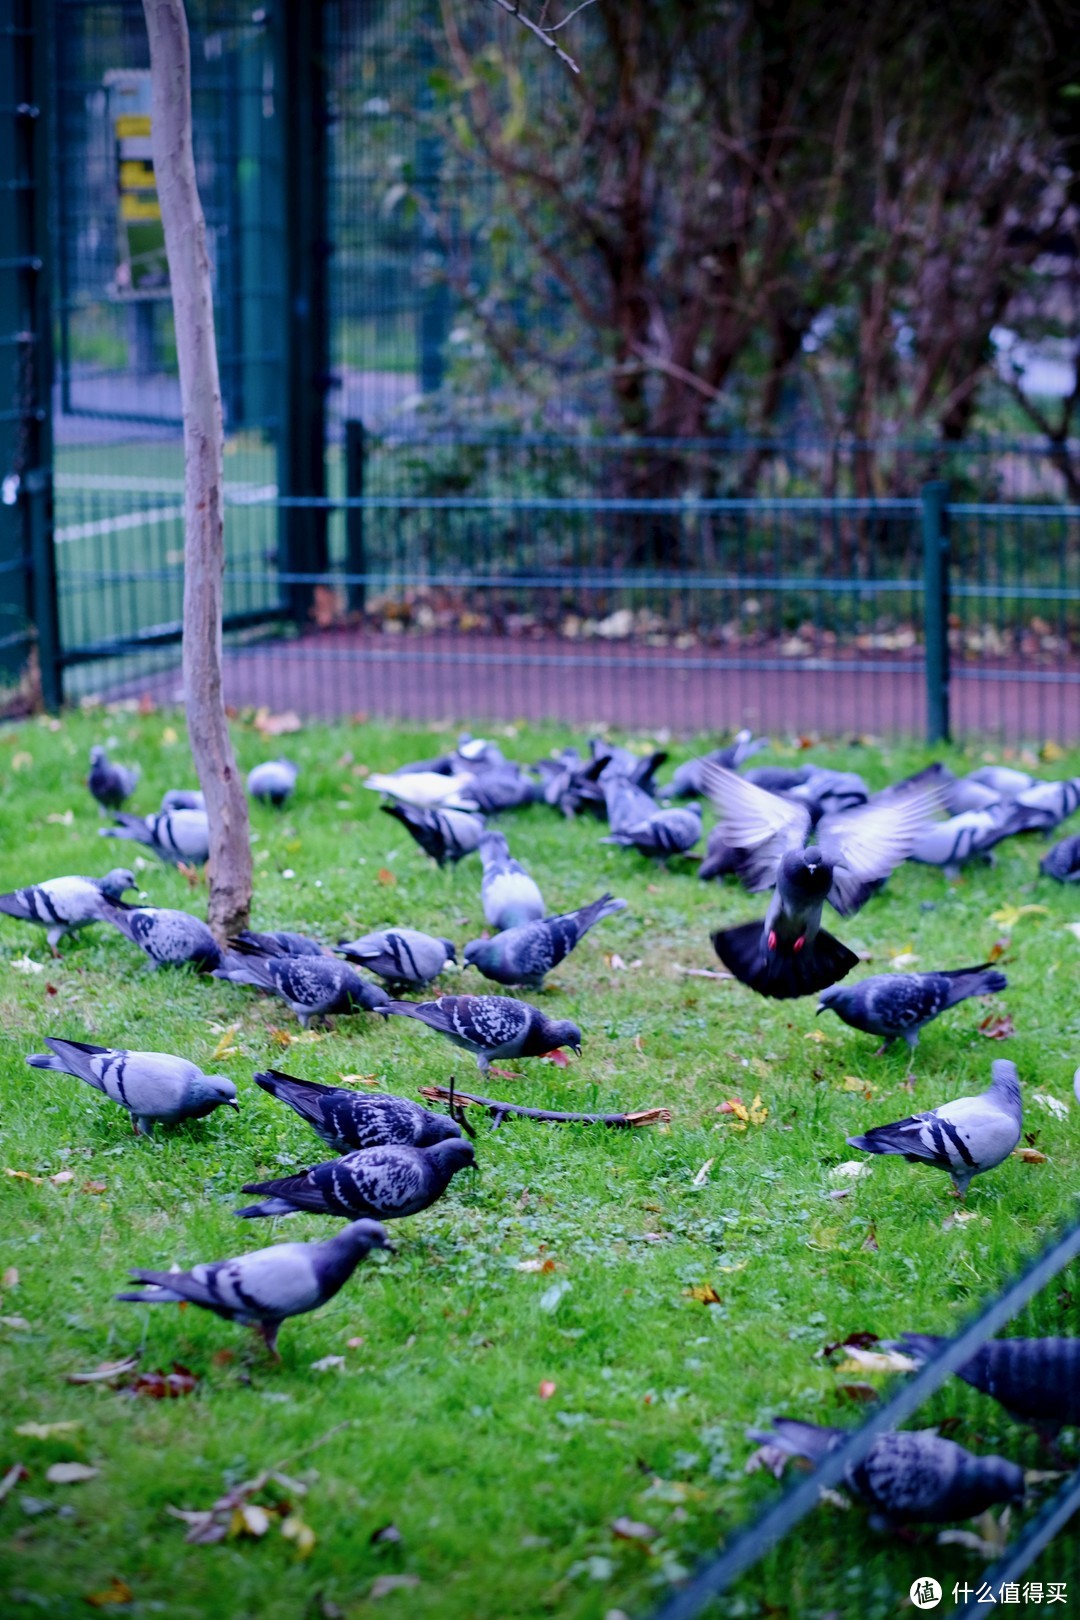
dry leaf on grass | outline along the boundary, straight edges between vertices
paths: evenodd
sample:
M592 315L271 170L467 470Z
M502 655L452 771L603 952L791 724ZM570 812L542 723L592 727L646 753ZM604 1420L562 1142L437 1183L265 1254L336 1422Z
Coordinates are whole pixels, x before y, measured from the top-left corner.
M253 722L254 727L262 736L273 737L302 731L302 723L295 711L289 710L279 714L272 714L267 707L262 707L257 710Z
M1007 904L989 915L990 920L1007 930L1011 930L1020 919L1029 915L1049 915L1049 910L1046 906L1033 904L1018 906Z
M295 1544L297 1557L302 1560L310 1556L317 1542L315 1531L297 1514L291 1513L284 1518L280 1527L282 1536Z
M1049 1162L1048 1156L1031 1147L1023 1147L1015 1150L1011 1156L1019 1158L1023 1162L1031 1164L1040 1164Z
M710 1170L715 1162L715 1158L713 1157L705 1161L696 1173L692 1179L692 1185L696 1187L704 1186L708 1180Z
M84 1482L98 1476L99 1470L91 1466L76 1462L60 1462L50 1466L45 1475L47 1482L55 1484L71 1484Z
M38 974L45 972L45 966L34 961L25 954L21 957L12 959L8 966L14 970L25 975Z
M74 1172L70 1170L66 1169L50 1176L49 1180L55 1185L64 1185L74 1180Z
M855 1180L864 1178L872 1173L870 1163L852 1160L843 1162L831 1168L828 1172L830 1179L843 1180Z
M0 1279L0 1284L6 1289L11 1289L19 1286L20 1274L17 1268L13 1266L9 1266L4 1271Z
M66 1375L66 1383L77 1385L113 1382L123 1377L137 1366L139 1358L136 1354L118 1361L104 1362L94 1369L84 1373L70 1373Z
M717 1111L734 1117L725 1122L735 1131L745 1131L749 1125L760 1126L768 1119L768 1110L762 1103L760 1094L755 1094L753 1101L748 1107L737 1098L733 1098L718 1106Z
M764 1444L751 1453L744 1466L744 1473L751 1474L766 1468L777 1480L782 1477L790 1458L790 1454L779 1447L771 1444Z
M49 824L69 827L74 824L74 812L69 809L62 812L54 812L47 815L45 820Z
M855 1345L844 1345L847 1352L847 1359L839 1364L837 1371L843 1373L864 1371L883 1372L915 1372L920 1364L909 1356L893 1350L882 1351L863 1349Z
M329 1354L311 1363L311 1369L320 1372L332 1370L344 1367L346 1363L346 1359L343 1355Z
M545 1257L535 1256L518 1262L515 1269L523 1272L534 1273L550 1273L556 1270L556 1260L550 1256Z
M14 1463L0 1479L0 1504L5 1499L20 1481L29 1477L29 1471L20 1463Z
M134 1395L160 1400L177 1399L192 1394L199 1383L199 1377L179 1363L174 1362L171 1371L167 1373L159 1369L139 1373L126 1385Z
M377 872L376 877L376 881L383 886L396 886L397 879L394 873L386 867L380 867Z
M236 1037L241 1028L239 1022L229 1026L222 1034L210 1057L210 1062L215 1062L237 1053Z
M28 1422L15 1427L13 1432L17 1435L37 1439L46 1440L57 1436L75 1432L83 1426L80 1420L67 1420L50 1423Z
M627 1516L620 1516L611 1523L610 1528L613 1534L619 1539L631 1542L646 1544L654 1540L658 1533L656 1529L646 1523L633 1520Z
M1047 1093L1036 1091L1031 1094L1033 1100L1048 1110L1055 1118L1062 1119L1068 1118L1069 1106L1067 1102Z
M556 1383L550 1380L542 1380L539 1385L538 1390L538 1395L541 1400L545 1400L549 1399L556 1393L557 1387Z
M106 1588L84 1595L84 1601L94 1607L99 1608L129 1604L133 1601L133 1591L121 1578L113 1576Z
M1011 1015L1007 1013L996 1013L988 1015L978 1026L979 1032L988 1038L996 1040L1003 1040L1012 1037L1015 1033L1015 1028Z
M688 1297L707 1306L723 1305L723 1301L711 1283L693 1286L684 1291Z
M851 1401L862 1404L869 1403L878 1399L878 1392L873 1386L865 1382L859 1381L857 1382L846 1382L837 1386L838 1393Z

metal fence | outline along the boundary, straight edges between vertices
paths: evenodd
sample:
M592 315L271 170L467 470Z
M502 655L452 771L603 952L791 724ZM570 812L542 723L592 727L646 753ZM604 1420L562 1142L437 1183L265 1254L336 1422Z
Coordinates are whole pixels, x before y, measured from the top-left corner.
M825 1460L769 1506L659 1607L653 1620L686 1620L722 1615L738 1620L792 1613L804 1620L886 1620L910 1610L909 1593L916 1578L931 1577L943 1590L938 1614L969 1617L1016 1603L1027 1613L1076 1602L1080 1577L1080 1540L1071 1521L1080 1505L1080 1473L1075 1454L1077 1430L1065 1429L1054 1452L995 1401L952 1375L1005 1327L1009 1338L1075 1337L1080 1323L1080 1223L1058 1237L1030 1267L990 1301L913 1376L894 1381L883 1399ZM867 1525L865 1509L835 1500L847 1470L859 1466L880 1434L906 1426L935 1430L978 1454L1002 1455L1030 1471L1024 1511L993 1514L939 1536L926 1528L904 1539ZM843 1427L844 1392L838 1387L835 1407L777 1414ZM778 1489L764 1469L760 1493L766 1502ZM840 1370L837 1385L852 1374Z

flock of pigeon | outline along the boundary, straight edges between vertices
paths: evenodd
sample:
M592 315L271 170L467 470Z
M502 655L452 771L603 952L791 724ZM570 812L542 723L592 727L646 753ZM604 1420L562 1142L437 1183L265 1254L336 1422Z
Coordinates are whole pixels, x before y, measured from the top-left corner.
M491 933L464 946L463 963L499 986L536 990L594 926L627 906L607 893L577 910L550 917L538 886L488 819L540 800L569 817L590 812L609 825L604 841L665 861L691 852L702 837L702 798L719 812L698 870L703 880L734 874L750 892L771 895L763 919L714 932L713 946L729 973L766 999L819 995L818 1007L860 1031L914 1048L924 1026L960 1001L1005 990L1006 977L988 964L925 973L877 975L843 986L858 957L821 925L825 901L844 919L859 910L905 859L931 863L951 874L1016 833L1052 830L1080 807L1080 779L1051 783L996 765L958 779L940 763L874 794L858 776L808 763L797 769L746 766L768 742L743 731L728 747L681 765L665 788L655 781L666 755L639 756L599 740L522 768L492 743L465 735L452 753L367 777L366 785L438 865L480 856L482 908ZM187 1301L259 1331L273 1355L281 1322L331 1300L372 1248L391 1249L383 1223L427 1210L476 1156L461 1109L435 1113L406 1098L326 1087L272 1070L253 1076L260 1088L296 1112L334 1156L296 1174L244 1185L259 1200L235 1212L247 1220L309 1211L349 1222L324 1242L280 1244L181 1272L134 1271L139 1287L116 1298L147 1303ZM118 868L99 879L63 876L0 895L0 913L45 927L54 954L62 938L91 923L110 922L158 966L182 966L281 998L301 1021L360 1012L417 1020L475 1056L479 1068L582 1047L581 1029L513 996L458 994L416 1001L458 957L454 943L408 927L383 929L332 947L294 931L243 931L223 949L203 922L183 911L124 902L135 874ZM881 1523L942 1522L1023 1497L1024 1471L1001 1457L979 1457L929 1431L883 1434L847 1482ZM1016 1067L997 1060L988 1090L847 1139L865 1153L896 1155L947 1171L962 1198L973 1178L1004 1162L1020 1141L1023 1106ZM239 1106L233 1082L172 1054L114 1049L47 1037L48 1052L28 1057L31 1067L72 1074L127 1110L137 1133ZM1016 1339L986 1344L958 1374L1049 1437L1080 1418L1080 1353L1073 1339ZM139 776L94 748L86 785L112 823L101 835L136 843L176 866L198 866L209 858L209 828L202 794L173 790L144 818L124 811ZM769 1430L749 1432L772 1452L819 1459L843 1440L843 1432L778 1418ZM280 808L297 787L297 767L285 758L256 766L246 781L251 796ZM1080 882L1080 836L1056 843L1040 864L1046 876ZM900 1347L915 1363L933 1353L938 1340L909 1334Z

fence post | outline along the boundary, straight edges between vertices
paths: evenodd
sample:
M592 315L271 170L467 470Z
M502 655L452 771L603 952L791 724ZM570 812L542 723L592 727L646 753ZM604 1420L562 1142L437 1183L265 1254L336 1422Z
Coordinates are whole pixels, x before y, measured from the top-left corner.
M949 623L949 567L950 563L948 521L949 485L942 480L924 484L921 493L923 552L925 663L927 697L927 739L931 744L950 741L950 679L948 633Z
M347 419L344 424L345 440L345 498L350 502L362 499L365 491L366 435L364 423L358 419ZM365 512L362 507L349 505L346 509L345 525L346 533L346 573L351 576L363 576L366 572L365 537ZM353 578L347 586L347 604L350 611L363 613L366 601L366 584L362 578Z
M26 474L22 482L21 495L25 505L31 575L31 608L36 631L42 700L46 709L53 712L61 707L63 699L62 659L58 603L58 588L54 542L53 485L51 468L35 468Z

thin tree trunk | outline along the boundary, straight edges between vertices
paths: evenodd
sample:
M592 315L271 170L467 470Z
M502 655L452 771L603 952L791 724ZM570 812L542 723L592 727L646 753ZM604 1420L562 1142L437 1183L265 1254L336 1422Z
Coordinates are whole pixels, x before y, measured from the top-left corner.
M253 888L247 803L229 735L222 694L223 494L224 435L205 220L198 193L192 142L190 46L183 0L143 0L150 44L152 87L152 152L170 273L180 377L185 453L185 574L183 628L183 670L189 739L199 780L206 798L210 832L210 881L209 924L219 941L247 925Z

